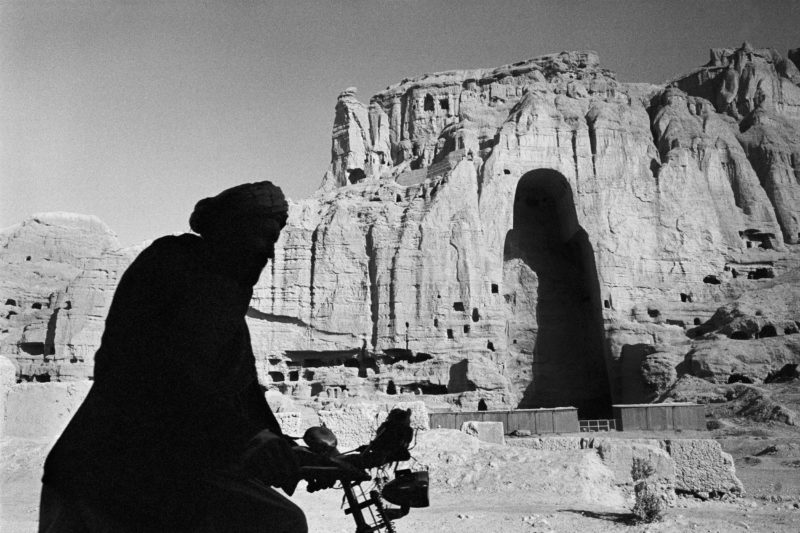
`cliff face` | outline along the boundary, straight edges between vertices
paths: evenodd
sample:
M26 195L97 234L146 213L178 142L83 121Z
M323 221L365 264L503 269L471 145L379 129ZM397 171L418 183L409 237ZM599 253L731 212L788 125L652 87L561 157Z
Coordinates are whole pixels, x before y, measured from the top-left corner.
M493 404L533 406L578 405L586 415L601 414L611 402L653 399L682 372L696 370L721 381L732 365L705 364L756 350L760 330L743 341L734 322L753 307L736 303L769 284L780 283L759 308L758 327L774 326L782 360L800 361L790 324L797 320L797 244L800 240L800 77L792 61L771 50L754 51L746 46L736 50L713 50L711 63L665 86L619 83L591 51L555 54L490 70L452 71L403 81L374 96L367 107L358 101L352 88L342 93L336 106L331 165L317 194L292 206L272 264L264 271L252 303L249 322L263 382L304 399L417 391L471 407L481 397ZM89 362L111 286L134 252L102 250L54 294L87 303L53 318L56 360L62 353ZM20 376L81 374L62 369L70 363L23 356L13 323L2 340L4 351L22 362ZM766 366L739 364L758 379ZM724 305L742 312L717 313ZM730 343L740 343L740 351L731 355Z

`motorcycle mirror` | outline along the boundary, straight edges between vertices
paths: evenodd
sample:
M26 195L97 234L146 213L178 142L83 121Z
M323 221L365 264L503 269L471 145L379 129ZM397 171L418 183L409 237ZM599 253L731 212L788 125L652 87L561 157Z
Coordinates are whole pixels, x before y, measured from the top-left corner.
M339 454L337 447L338 441L334 433L328 428L321 426L308 428L303 436L303 440L310 450L317 454L330 457Z

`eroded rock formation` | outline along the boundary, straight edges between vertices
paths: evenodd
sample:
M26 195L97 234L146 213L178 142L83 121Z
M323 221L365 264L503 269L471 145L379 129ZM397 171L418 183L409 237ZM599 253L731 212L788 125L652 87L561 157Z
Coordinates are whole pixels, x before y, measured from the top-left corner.
M424 394L426 400L474 408L480 398L492 407L576 405L584 416L605 415L612 402L653 400L686 372L722 382L734 371L759 379L788 362L799 362L800 276L800 77L792 56L746 46L712 51L710 63L664 86L618 82L591 51L554 54L489 70L452 71L403 80L361 104L353 88L343 91L336 105L331 165L317 194L291 206L288 224L257 287L248 317L262 382L308 404L328 405L405 393ZM91 360L115 282L138 250L119 250L112 236L96 220L54 224L39 216L3 233L1 261L11 267L2 278L2 353L17 362L19 379L61 380L91 377Z

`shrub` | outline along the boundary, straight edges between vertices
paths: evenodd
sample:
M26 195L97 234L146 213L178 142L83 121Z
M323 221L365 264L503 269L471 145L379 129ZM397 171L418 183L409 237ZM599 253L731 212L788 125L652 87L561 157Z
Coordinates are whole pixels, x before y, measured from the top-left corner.
M655 472L655 468L650 461L644 458L634 458L632 466L631 474L634 481L635 503L632 512L637 521L648 523L659 521L663 518L665 512L666 504L665 499L662 495L657 483L652 477Z

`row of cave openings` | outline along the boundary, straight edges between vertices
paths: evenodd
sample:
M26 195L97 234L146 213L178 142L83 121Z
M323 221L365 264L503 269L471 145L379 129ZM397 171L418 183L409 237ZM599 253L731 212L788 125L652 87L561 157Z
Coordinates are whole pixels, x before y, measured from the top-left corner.
M49 309L51 307L51 303L33 302L28 309L33 310ZM18 303L16 299L12 298L5 299L5 306L19 308L23 306ZM16 309L11 309L6 313L5 318L9 319L19 313ZM62 308L69 311L72 307L71 301L67 300L64 304Z
M421 352L417 353L404 349L385 349L382 354L375 356L367 356L358 350L339 352L332 356L317 352L300 352L287 354L289 359L285 362L286 371L276 368L284 362L280 357L270 357L268 361L272 369L267 372L271 382L279 386L304 384L310 387L311 396L325 395L332 400L347 396L347 387L343 385L327 386L315 380L318 369L332 367L359 368L359 377L367 377L366 369L370 369L376 374L380 374L379 362L387 366L401 361L407 364L415 364L430 360L434 356ZM392 379L382 382L381 389L388 394L446 394L447 386L423 382L406 384L397 386Z
M449 115L450 113L450 97L436 98L431 94L426 94L423 100L423 111L431 113L436 113L439 111Z

